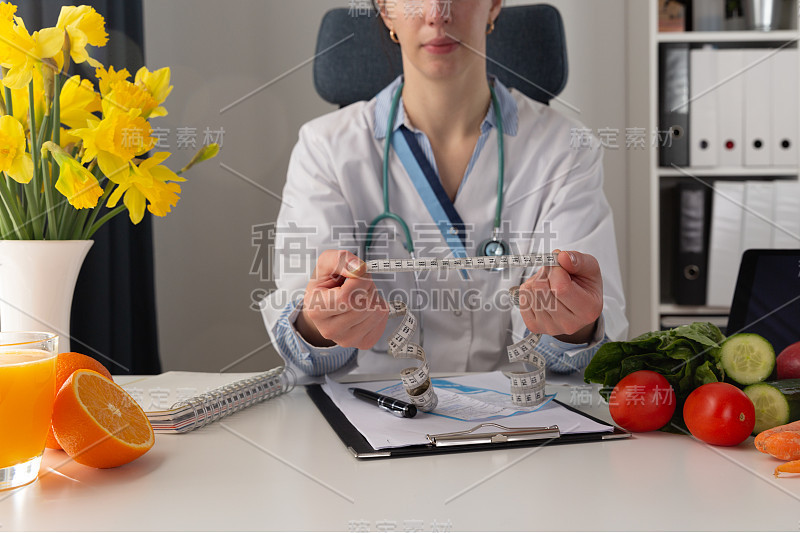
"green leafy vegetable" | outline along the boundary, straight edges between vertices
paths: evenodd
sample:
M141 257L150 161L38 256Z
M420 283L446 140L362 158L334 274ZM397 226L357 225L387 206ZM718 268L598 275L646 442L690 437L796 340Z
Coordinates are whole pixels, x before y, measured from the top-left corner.
M700 385L724 380L725 376L720 363L721 344L726 338L717 327L707 322L697 322L670 330L649 332L625 342L612 342L602 345L585 370L584 379L586 383L599 383L603 385L599 392L607 401L616 384L625 376L638 370L651 370L663 375L674 389L677 405L672 421L661 430L680 433L682 428L686 433L686 427L682 417L683 405L689 394Z
M601 393L607 398L613 388L623 377L637 370L652 370L664 376L673 387L679 404L696 388L702 384L724 380L724 374L719 364L721 342L726 338L717 327L707 322L697 322L670 330L649 332L625 342L608 342L600 348L585 370L584 379L586 383L599 383L603 385Z

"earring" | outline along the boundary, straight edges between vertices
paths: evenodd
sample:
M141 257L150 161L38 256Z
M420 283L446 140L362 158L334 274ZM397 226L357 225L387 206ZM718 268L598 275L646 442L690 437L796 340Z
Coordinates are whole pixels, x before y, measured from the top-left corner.
M494 21L489 21L488 25L486 32L487 35L491 34L494 30L495 29L495 25Z
M392 30L390 30L389 33L391 40L395 43L399 44L399 40L397 37L396 33Z

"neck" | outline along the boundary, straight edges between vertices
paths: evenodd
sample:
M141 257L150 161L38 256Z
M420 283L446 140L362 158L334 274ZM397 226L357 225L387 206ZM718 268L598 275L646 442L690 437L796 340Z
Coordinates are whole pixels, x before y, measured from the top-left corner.
M479 133L481 124L491 104L491 98L485 68L473 75L447 80L429 80L412 71L405 75L405 85L402 93L404 109L411 123L417 128L423 131L433 140L469 137Z

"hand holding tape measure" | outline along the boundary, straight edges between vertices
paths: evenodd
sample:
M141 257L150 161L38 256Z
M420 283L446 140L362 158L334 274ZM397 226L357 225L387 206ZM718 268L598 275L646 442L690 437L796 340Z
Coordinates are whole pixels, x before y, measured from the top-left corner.
M599 264L593 256L576 252L571 251L557 253L558 268L545 266L519 286L520 311L524 322L529 331L546 334L553 336L568 335L572 337L564 340L577 344L587 342L591 339L595 323L603 310L603 282Z
M602 278L598 262L593 256L576 252L441 259L398 259L362 261L348 251L328 250L320 255L312 279L307 286L303 310L296 324L300 333L314 344L325 342L365 349L372 348L380 339L390 316L404 316L390 338L389 353L395 357L418 359L420 366L403 370L401 378L410 398L421 410L429 411L436 407L436 396L430 384L429 371L424 350L409 340L417 328L417 320L402 302L385 302L368 274L372 272L416 272L430 270L490 269L512 267L540 266L539 271L518 287L512 288L512 296L531 335L507 349L510 362L527 361L533 365L534 372L512 372L512 400L519 405L535 405L544 399L544 358L534 349L542 334L567 335L567 342L582 343L590 339L603 306Z
M301 335L308 341L317 346L326 346L334 343L341 346L368 349L374 346L382 336L388 320L390 308L387 302L380 296L374 283L366 271L366 264L352 253L340 250L325 250L318 258L312 278L306 287L302 311L297 319L296 326Z

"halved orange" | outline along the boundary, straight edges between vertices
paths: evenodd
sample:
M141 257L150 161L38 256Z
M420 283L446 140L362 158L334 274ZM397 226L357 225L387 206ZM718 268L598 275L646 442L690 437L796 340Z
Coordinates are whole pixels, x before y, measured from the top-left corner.
M77 370L67 380L57 394L54 406L52 424L56 438L66 452L78 463L97 468L111 468L133 461L151 449L154 444L154 433L145 413L134 399L123 389L104 376L92 370Z
M56 392L62 387L64 383L74 371L81 369L95 370L113 381L112 376L104 366L92 357L76 352L58 353L56 364ZM53 431L51 426L46 439L46 447L48 448L61 450L62 448L55 438Z

